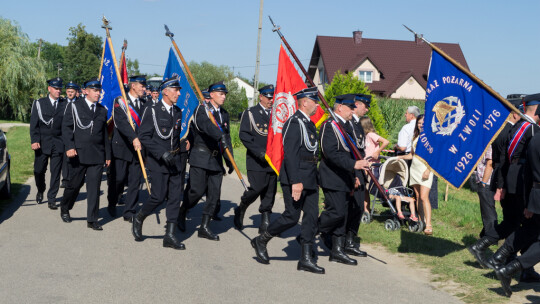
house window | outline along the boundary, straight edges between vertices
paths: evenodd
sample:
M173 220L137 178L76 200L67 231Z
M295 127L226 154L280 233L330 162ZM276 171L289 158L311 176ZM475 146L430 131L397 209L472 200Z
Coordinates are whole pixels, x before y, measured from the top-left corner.
M371 83L373 82L372 77L372 71L359 71L359 79L366 83Z
M319 71L320 85L323 85L327 83L327 81L324 68L320 68Z

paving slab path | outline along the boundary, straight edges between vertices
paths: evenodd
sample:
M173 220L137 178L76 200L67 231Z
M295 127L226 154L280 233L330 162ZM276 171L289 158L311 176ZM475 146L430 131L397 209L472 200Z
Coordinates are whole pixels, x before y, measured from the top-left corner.
M121 218L111 219L106 210L106 181L103 177L100 216L104 231L94 231L86 227L86 191L84 186L71 214L75 221L68 224L61 221L59 211L48 210L46 203L36 205L34 179L30 179L0 218L0 286L2 303L206 303L461 303L459 299L434 287L429 281L429 272L406 264L405 260L378 247L363 245L370 257L360 259L357 267L328 262L328 252L319 247L319 265L326 268L326 275L319 275L296 271L296 265L301 251L294 238L300 230L296 227L269 242L270 265L258 264L249 240L256 236L260 219L257 201L248 210L245 221L247 227L241 232L233 227L233 211L242 193L242 188L236 177L226 176L223 181L222 204L223 222L211 222L211 228L219 234L221 241L215 242L198 238L196 231L201 219L201 203L189 213L186 233L178 233L188 249L181 251L162 248L165 220L164 208L158 215L150 215L144 223L143 232L146 237L143 242L135 242L131 233L131 226ZM283 210L283 201L278 194L275 210L279 213ZM148 196L142 192L141 201ZM117 210L120 215L123 207L119 206ZM271 218L279 216L275 212Z

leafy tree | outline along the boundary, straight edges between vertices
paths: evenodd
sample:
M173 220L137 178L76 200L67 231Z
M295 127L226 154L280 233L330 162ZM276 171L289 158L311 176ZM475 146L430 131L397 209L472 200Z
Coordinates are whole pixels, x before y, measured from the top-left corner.
M128 58L126 61L126 65L128 73L128 75L139 75L140 73L139 68L139 64L138 59L132 60Z
M46 75L47 79L53 78L58 76L66 80L64 66L64 62L65 52L66 46L63 46L56 43L51 43L43 40L41 47L40 59L44 62ZM39 46L39 42L35 42L32 44L34 56L37 56ZM60 73L58 73L58 63L61 67Z
M103 40L99 37L93 34L86 32L85 26L79 23L76 27L72 27L69 29L70 33L68 38L68 45L65 51L65 68L64 66L66 80L72 80L77 83L81 84L90 79L98 76L100 66L103 47Z
M46 78L44 64L34 56L33 46L30 42L27 35L23 32L18 24L9 20L0 17L0 117L25 121L29 120L32 100L38 97L40 92L44 95L46 86Z
M202 90L209 87L209 85L223 80L229 92L225 102L224 107L229 113L232 120L237 120L241 114L248 106L248 101L245 90L239 88L239 86L233 81L234 75L231 69L227 66L222 65L218 66L205 61L201 62L202 63L190 62L188 65L200 89Z
M330 85L325 88L325 98L331 107L332 107L335 101L335 97L344 94L367 94L372 95L372 99L369 112L366 114L370 117L377 132L381 137L387 138L388 134L384 126L385 124L384 117L378 105L377 99L371 93L365 85L366 84L351 72L343 74L339 71L337 71Z

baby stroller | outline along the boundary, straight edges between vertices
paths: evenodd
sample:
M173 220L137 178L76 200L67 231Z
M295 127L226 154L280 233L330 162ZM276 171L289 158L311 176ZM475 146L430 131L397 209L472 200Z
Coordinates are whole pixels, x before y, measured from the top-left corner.
M403 160L392 157L387 159L381 164L374 164L371 168L373 174L386 193L387 197L392 194L404 197L414 197L414 191L406 187L408 181L409 173L407 163ZM390 208L390 214L381 214L375 216L385 216L390 218L385 221L385 230L391 231L400 229L402 224L407 224L410 231L414 232L418 231L421 221L415 222L409 218L411 212L402 212L406 216L405 220L399 220L395 205L395 199L386 202L373 181L369 183L369 193L374 196L370 213L365 212L362 218L362 222L367 224L372 221L374 214L374 209L377 204ZM403 199L401 203L408 204Z

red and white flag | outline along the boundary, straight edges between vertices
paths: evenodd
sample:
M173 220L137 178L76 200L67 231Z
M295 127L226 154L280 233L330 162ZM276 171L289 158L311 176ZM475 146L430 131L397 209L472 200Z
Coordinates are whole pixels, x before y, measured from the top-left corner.
M307 87L303 79L302 79L282 46L280 47L278 71L271 117L267 140L266 159L275 172L279 175L281 165L283 157L282 128L287 119L295 113L297 109L297 101L293 94ZM318 106L316 114L310 118L317 126L323 121L326 116L322 108Z

